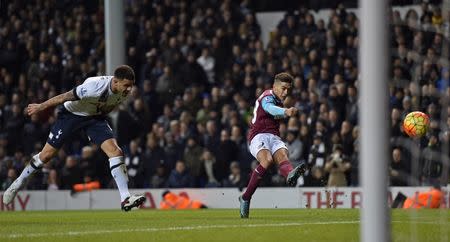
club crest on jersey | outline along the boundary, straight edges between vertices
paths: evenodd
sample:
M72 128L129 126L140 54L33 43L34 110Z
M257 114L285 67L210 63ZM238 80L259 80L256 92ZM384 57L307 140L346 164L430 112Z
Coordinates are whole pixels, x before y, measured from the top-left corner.
M61 129L60 128L55 136L51 131L49 134L49 139L53 139L54 136L56 138L54 139L59 139L60 135L62 135L62 133L63 133Z
M80 92L81 96L85 96L86 92L87 94L87 89L85 87L81 87Z

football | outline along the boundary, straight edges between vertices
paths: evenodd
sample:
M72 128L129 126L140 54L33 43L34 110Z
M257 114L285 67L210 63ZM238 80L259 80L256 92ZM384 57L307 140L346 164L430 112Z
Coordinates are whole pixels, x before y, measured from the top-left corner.
M413 111L415 112L410 112L405 118L403 122L403 129L405 133L409 136L413 138L416 138L421 137L426 134L428 127L430 121L428 115L422 112L418 111Z

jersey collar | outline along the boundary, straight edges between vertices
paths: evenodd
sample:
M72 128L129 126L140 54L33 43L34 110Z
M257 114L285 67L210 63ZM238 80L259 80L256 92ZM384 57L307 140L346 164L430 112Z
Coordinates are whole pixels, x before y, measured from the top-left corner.
M281 100L273 93L273 89L270 89L270 94L274 97L277 102L281 102Z

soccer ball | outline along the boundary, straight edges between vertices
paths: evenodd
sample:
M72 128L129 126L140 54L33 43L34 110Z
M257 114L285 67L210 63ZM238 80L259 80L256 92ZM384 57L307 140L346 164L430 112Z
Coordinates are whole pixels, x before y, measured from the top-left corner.
M414 112L410 112L405 118L403 122L403 129L405 133L409 136L413 138L417 138L421 137L426 134L428 127L430 121L428 115L422 112L416 111Z

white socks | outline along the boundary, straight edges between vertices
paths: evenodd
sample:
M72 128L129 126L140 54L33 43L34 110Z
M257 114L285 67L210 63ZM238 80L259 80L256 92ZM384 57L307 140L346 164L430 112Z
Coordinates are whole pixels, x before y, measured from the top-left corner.
M20 179L21 182L25 181L28 177L34 173L34 172L42 167L44 163L40 160L39 155L41 153L38 153L31 159L29 163L24 169L20 175L17 179Z
M119 156L117 157L113 157L109 159L111 172L113 178L114 178L120 193L121 201L123 201L128 197L130 197L130 194L128 190L128 178L126 166L123 160L123 156Z
M130 197L130 194L128 190L128 178L126 166L123 160L123 155L118 157L114 157L109 159L111 172L113 178L114 178L120 193L121 201L123 201L128 197ZM39 156L40 152L33 157L28 165L24 169L20 175L17 179L22 183L31 175L37 170L41 168L44 163L40 160Z

